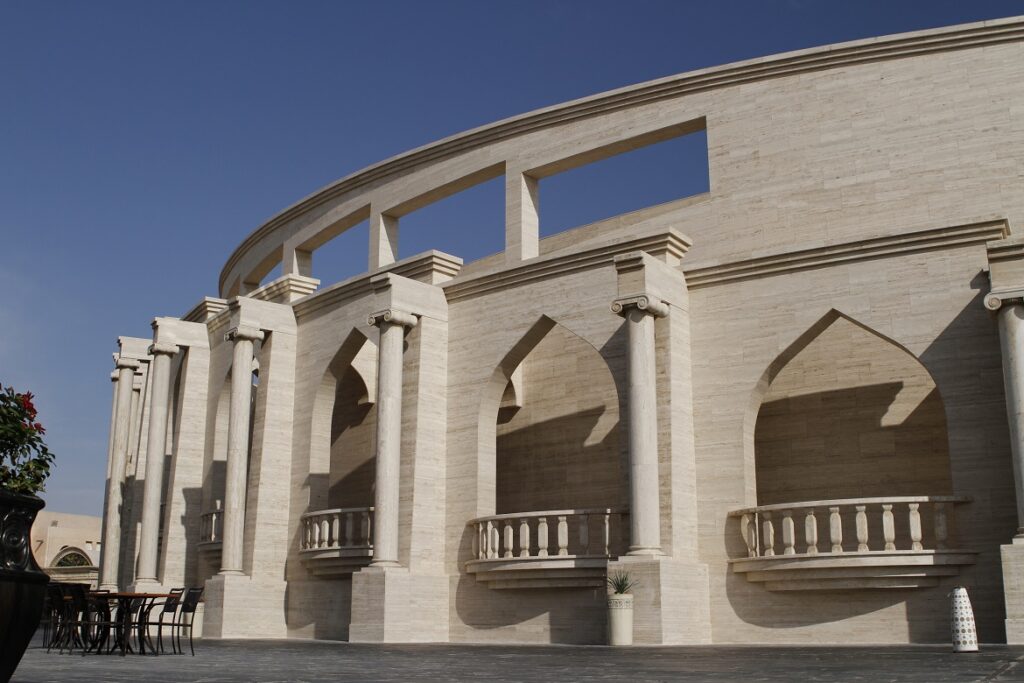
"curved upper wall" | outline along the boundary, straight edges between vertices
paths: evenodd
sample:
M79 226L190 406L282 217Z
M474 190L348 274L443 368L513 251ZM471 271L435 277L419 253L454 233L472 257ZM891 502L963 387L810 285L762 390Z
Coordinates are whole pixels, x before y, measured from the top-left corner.
M857 239L864 212L887 212L894 231L949 225L999 215L1013 221L1024 214L1003 176L978 179L973 160L1022 162L1024 154L1024 18L1016 17L810 49L677 75L534 111L462 133L383 161L337 181L297 202L255 230L231 255L220 274L219 286L222 297L246 291L284 260L286 272L302 272L301 256L370 216L373 244L403 215L477 183L505 174L507 181L506 234L511 261L536 254L515 241L521 237L536 240L536 227L522 208L521 179L539 178L635 147L707 127L711 190L709 200L680 209L680 227L694 239L696 259L702 263L764 255L788 244L819 246L837 239ZM816 222L820 229L789 232L790 226ZM968 196L972 201L942 200L942 194ZM371 269L390 260L376 261L371 253Z

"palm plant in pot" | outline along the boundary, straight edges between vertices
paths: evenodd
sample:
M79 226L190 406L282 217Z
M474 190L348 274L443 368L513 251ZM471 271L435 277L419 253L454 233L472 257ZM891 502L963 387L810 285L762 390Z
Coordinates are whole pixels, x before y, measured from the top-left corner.
M30 393L19 393L11 387L0 386L0 682L6 683L14 672L39 622L48 578L35 563L30 546L31 526L44 503L36 494L44 489L54 457L43 442L44 428L36 419L37 412Z
M608 576L606 580L610 591L608 595L608 633L609 645L633 645L633 595L628 592L639 584L625 571L616 571Z

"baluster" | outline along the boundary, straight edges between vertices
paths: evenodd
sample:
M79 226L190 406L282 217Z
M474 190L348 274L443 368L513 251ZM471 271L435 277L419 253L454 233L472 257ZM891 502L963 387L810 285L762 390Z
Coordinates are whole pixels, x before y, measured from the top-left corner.
M580 553L586 555L590 555L590 545L589 522L590 517L588 514L584 514L577 517L579 525L579 535Z
M748 557L756 557L756 531L751 534L752 526L754 519L750 513L744 513L741 518L740 525L740 532L747 549Z
M368 547L372 547L372 536L373 518L370 509L361 513L362 520L361 529L361 535L360 544Z
M331 547L340 547L341 545L340 539L341 525L341 513L332 513L332 517L331 524L332 528Z
M896 549L895 542L895 529L894 518L892 510L893 504L882 504L882 510L883 532L885 543L884 549L887 551L893 551Z
M805 540L807 547L806 554L818 554L818 535L817 522L814 508L808 508L805 517Z
M313 517L313 536L312 547L316 548L320 547L320 532L321 530L318 518Z
M934 503L934 522L936 546L936 550L943 550L947 549L947 541L949 537L948 528L948 520L946 512L945 504L941 502Z
M497 533L494 527L493 521L489 520L486 523L487 553L487 559L494 559L497 555Z
M919 510L919 503L908 503L909 513L910 534L912 542L912 550L922 550L923 548L921 541L922 537L922 532L920 515Z
M485 525L481 522L477 522L477 543L479 550L477 557L482 560L486 558L487 554L487 550L486 546L487 542L485 532Z
M345 546L350 547L357 545L356 540L354 537L355 519L356 513L350 512L345 514Z
M782 529L784 549L784 555L791 555L795 554L795 532L794 523L792 519L792 512L786 509L783 513L783 520Z
M539 517L537 526L538 546L538 557L548 557L548 552L549 538L547 521L546 517Z
M856 532L858 544L858 552L866 552L869 550L868 543L868 526L865 505L855 505L856 513Z
M839 507L830 507L830 531L831 553L843 553L842 542L843 538L842 531L842 523L839 510Z
M509 558L513 557L513 529L511 520L506 519L503 524L504 542L504 551L502 557Z
M774 525L772 520L770 511L761 513L762 519L762 530L764 549L763 556L775 556L774 547Z
M528 518L520 518L519 539L519 548L518 557L529 557L531 544L530 539L530 528Z
M329 516L323 516L321 521L322 527L321 542L321 546L330 546L330 521Z
M474 525L471 543L472 547L471 553L474 558L480 559L479 551L480 529L479 523L475 523Z
M568 529L567 518L564 516L558 516L557 532L558 550L558 555L563 556L568 555Z
M610 520L611 516L608 512L602 515L603 519L603 530L604 552L605 557L611 557L610 548Z

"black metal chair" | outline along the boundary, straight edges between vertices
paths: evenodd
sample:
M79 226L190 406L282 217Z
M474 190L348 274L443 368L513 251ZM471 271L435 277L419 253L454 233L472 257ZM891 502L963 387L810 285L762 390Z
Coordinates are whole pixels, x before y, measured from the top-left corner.
M59 640L63 634L61 629L67 609L64 598L64 594L59 584L50 582L47 586L46 595L46 602L44 608L43 635L43 642L48 652Z
M165 651L162 641L162 631L165 625L171 628L176 621L177 611L181 603L181 598L185 590L184 588L174 588L169 591L169 596L162 601L154 600L145 607L138 623L140 636L146 638L150 648L156 655ZM152 642L149 638L149 626L157 626L157 647L152 647ZM152 612L157 607L161 608L155 621L151 619ZM163 620L170 613L170 622Z
M176 653L184 654L181 645L181 637L183 629L188 629L189 643L192 656L194 656L193 633L192 627L197 607L203 592L203 587L187 588L181 603L180 609L176 618L171 626L172 645Z

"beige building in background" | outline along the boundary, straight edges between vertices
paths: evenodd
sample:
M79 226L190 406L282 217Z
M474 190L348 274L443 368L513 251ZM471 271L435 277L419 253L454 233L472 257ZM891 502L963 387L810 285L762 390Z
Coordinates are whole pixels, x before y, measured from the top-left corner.
M100 582L104 587L206 585L205 637L318 638L397 642L603 643L607 572L627 569L636 580L635 639L642 644L939 642L949 640L948 593L955 584L969 587L982 641L1024 643L1024 240L1024 19L1014 18L818 48L683 74L562 104L452 136L345 177L287 208L247 237L226 261L217 291L180 318L157 317L152 339L120 338L113 381L110 458ZM541 238L545 179L615 155L692 134L706 134L710 190ZM425 206L499 177L505 184L505 250L471 263L437 250L398 259L401 220ZM316 249L366 220L371 234L366 273L340 282L317 280Z
M53 581L87 583L96 586L101 549L101 517L95 516L61 513L42 510L38 514L33 525L31 534L33 554L37 563Z

